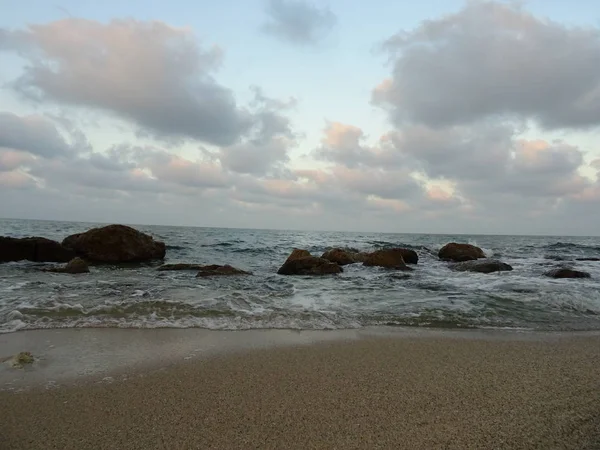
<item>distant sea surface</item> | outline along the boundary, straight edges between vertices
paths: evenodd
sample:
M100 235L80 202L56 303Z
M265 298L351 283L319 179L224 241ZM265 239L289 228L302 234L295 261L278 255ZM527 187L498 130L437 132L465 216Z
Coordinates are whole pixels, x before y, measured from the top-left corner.
M155 269L161 263L111 266L92 266L90 274L76 276L40 272L47 264L24 262L0 264L0 333L28 329L78 327L117 327L126 328L193 327L235 330L257 328L318 329L340 329L379 325L419 326L453 328L506 328L536 330L600 330L600 262L580 261L576 258L600 257L600 237L444 235L282 231L153 226L134 226L167 244L167 263L229 264L253 272L252 276L195 278L195 272L160 272ZM276 275L277 270L294 247L306 249L317 256L330 247L353 247L361 251L400 246L416 250L420 258L414 272L387 271L358 264L345 266L343 275L321 277L293 277ZM453 241L471 243L481 247L488 255L513 265L514 271L490 274L455 272L437 258L437 251L445 244ZM0 235L19 237L42 236L60 241L68 235L84 231L99 224L20 220L0 220ZM555 280L543 276L543 272L564 264L591 273L591 278Z

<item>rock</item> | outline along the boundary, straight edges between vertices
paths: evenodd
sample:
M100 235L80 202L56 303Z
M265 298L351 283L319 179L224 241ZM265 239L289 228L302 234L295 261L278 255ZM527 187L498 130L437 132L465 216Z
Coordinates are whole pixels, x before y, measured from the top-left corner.
M600 261L600 258L594 257L586 257L582 258L576 258L577 261L587 261L596 262Z
M340 248L333 248L323 253L322 258L332 262L336 263L341 266L355 263L359 262L356 257L357 252L353 252Z
M397 249L386 249L378 250L368 255L364 262L364 266L376 266L399 270L413 270L406 265L404 259L403 260L404 249Z
M544 273L544 276L555 278L589 278L592 276L588 273L567 268L557 268Z
M110 225L104 227L92 229L80 234L67 237L63 242L63 246L71 248L80 256L92 261L111 263L130 262L140 262L164 258L166 250L165 243L154 240L151 236L127 226L119 225Z
M370 254L365 252L358 252L353 254L354 258L357 263L364 263L364 261L368 258Z
M48 272L73 274L90 273L89 268L87 263L83 259L76 257L68 262L65 267L56 267L44 270Z
M196 270L200 270L205 266L198 264L177 263L175 264L169 264L161 265L161 266L157 268L157 270L162 271L173 271Z
M402 254L403 258L406 264L417 264L418 262L418 256L417 252L411 249L402 248L396 249L402 251Z
M334 263L326 259L312 256L304 256L304 257L286 260L277 273L281 275L324 275L341 273L344 270L336 263Z
M18 261L27 260L37 262L67 262L75 256L74 252L55 241L41 237L11 238L13 237L0 237L0 262Z
M298 249L294 248L292 252L288 257L286 260L286 263L298 259L312 256L309 251L301 249Z
M251 275L251 273L233 267L229 265L207 265L205 266L200 266L199 271L196 276L197 277L221 276L244 275Z
M13 368L23 368L23 366L27 364L31 364L34 362L34 358L32 354L29 352L20 352L12 358L11 364Z
M452 269L458 271L466 271L484 273L491 273L499 271L511 271L514 269L510 265L497 260L489 259L482 260L476 260L468 261L457 263L451 266Z
M478 247L469 244L449 243L444 246L438 253L440 259L449 261L460 262L475 260L486 257L483 251Z

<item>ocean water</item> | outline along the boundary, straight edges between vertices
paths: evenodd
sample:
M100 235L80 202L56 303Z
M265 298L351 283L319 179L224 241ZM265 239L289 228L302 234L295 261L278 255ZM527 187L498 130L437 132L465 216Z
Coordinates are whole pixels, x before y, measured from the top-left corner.
M252 276L196 279L195 272L160 272L155 269L160 263L111 266L93 266L90 274L78 276L40 272L40 268L53 264L25 262L0 264L0 333L25 329L85 327L156 328L161 327L223 329L281 328L294 329L339 329L378 325L419 326L453 328L508 328L534 330L600 330L600 262L581 261L577 258L600 257L600 237L445 235L282 231L152 226L134 226L167 244L167 263L229 264L253 272ZM407 273L353 265L345 266L342 275L322 277L289 277L277 275L276 271L294 247L307 249L316 255L333 246L350 247L363 251L400 246L415 249L420 259L415 271ZM437 260L437 251L445 244L452 241L477 244L489 255L514 266L513 272L486 274L451 271L447 263ZM42 236L58 240L99 224L17 220L0 220L0 236ZM591 279L557 280L541 276L545 271L563 265L590 272Z

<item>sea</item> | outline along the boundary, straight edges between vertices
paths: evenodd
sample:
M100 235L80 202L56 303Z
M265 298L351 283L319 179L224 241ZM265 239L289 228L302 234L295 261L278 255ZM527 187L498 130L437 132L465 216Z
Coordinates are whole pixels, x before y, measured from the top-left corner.
M17 262L0 264L0 332L7 333L23 330L87 327L146 328L199 328L225 330L263 329L347 329L381 325L411 327L465 328L579 331L600 329L600 262L578 259L600 257L600 237L401 234L210 228L133 225L167 244L166 263L228 264L253 273L249 276L195 278L195 272L162 272L156 270L160 263L91 266L91 274L75 275L48 273L40 270L52 263ZM347 247L362 251L399 247L415 249L420 261L410 273L356 265L345 266L343 274L323 277L283 276L276 273L293 248L306 249L317 256L330 247ZM514 271L486 274L454 271L437 257L438 250L448 242L471 243L482 248L487 256L499 259L513 266ZM17 237L41 236L60 241L67 236L103 224L47 221L0 219L0 235ZM553 279L542 275L550 269L564 266L590 272L590 279Z

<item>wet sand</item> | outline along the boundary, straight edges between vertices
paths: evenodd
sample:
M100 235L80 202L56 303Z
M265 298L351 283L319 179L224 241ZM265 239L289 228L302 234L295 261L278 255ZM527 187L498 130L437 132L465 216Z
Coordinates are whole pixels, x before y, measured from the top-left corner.
M180 358L142 369L138 365L115 372L112 382L100 381L106 373L68 387L50 389L39 387L16 393L8 391L0 392L0 449L253 449L379 449L600 449L600 337L576 335L540 338L507 333L499 338L458 332L442 334L338 334L341 340L305 339L284 346L254 345L185 360ZM238 341L247 343L252 334L232 333ZM288 336L277 332L263 336Z

